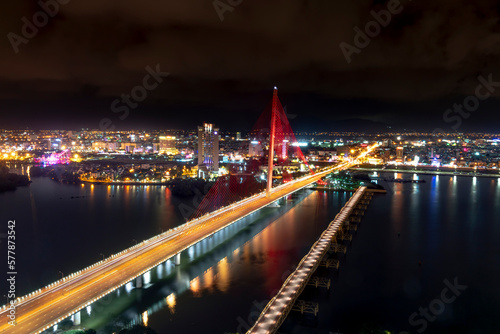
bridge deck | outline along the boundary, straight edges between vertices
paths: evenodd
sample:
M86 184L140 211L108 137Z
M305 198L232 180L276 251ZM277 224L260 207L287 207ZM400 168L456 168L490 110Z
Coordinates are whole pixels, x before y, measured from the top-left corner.
M365 192L367 187L360 187L350 199L312 247L308 254L302 259L297 268L287 279L277 294L265 307L255 324L246 334L259 333L275 333L286 318L295 303L310 279L320 264L323 257L330 248L330 244L338 229L347 219Z
M0 333L10 334L21 333L40 333L108 294L163 262L246 216L289 194L305 187L337 169L345 169L348 165L337 166L274 188L270 196L266 198L265 193L261 193L199 218L140 243L132 247L47 286L26 296L16 299L16 319L17 325L13 326L7 323L8 319L9 308L5 304L0 311Z
M5 304L0 310L0 333L7 334L28 333L37 334L51 327L139 276L145 273L170 258L241 219L281 198L312 184L333 171L347 169L357 163L352 160L324 170L313 175L309 175L274 188L267 198L264 193L253 196L194 220L138 244L56 282L15 300L16 326L9 325L7 316L11 311ZM375 144L359 155L357 159L362 158L371 152L377 145Z

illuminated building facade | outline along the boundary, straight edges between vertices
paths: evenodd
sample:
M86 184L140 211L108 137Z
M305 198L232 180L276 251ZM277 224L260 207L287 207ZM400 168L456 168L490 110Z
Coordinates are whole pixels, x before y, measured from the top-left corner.
M278 149L277 148L277 153L282 159L286 159L288 156L288 152L289 140L287 139L283 139L282 141L277 143Z
M396 148L396 161L399 162L403 162L404 158L403 160L403 147L400 146Z
M198 174L200 177L204 177L203 173L217 173L219 169L219 129L212 124L204 123L204 125L198 127Z
M178 153L178 151L176 147L176 137L174 136L160 136L159 139L160 142L159 149L160 154L173 155L179 154Z
M256 140L251 140L249 146L249 156L252 157L259 157L263 156L263 150L261 142Z
M119 145L117 145L118 143L113 142L109 142L97 141L92 143L92 149L96 151L113 151L117 150L117 149Z
M122 143L122 147L125 151L127 153L134 153L137 147L137 143Z

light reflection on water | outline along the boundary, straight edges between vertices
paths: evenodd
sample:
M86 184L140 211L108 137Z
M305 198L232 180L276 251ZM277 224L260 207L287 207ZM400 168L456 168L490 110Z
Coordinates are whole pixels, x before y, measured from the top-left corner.
M500 333L497 316L500 312L500 295L496 293L500 279L498 243L500 236L500 183L498 179L462 177L420 175L427 182L418 184L395 184L391 182L380 182L389 192L385 195L374 196L351 247L348 251L348 259L335 278L337 288L328 297L321 294L315 298L312 292L307 296L319 301L320 311L314 327L317 332L327 332L358 333L364 331L416 332L419 327L412 326L408 321L410 315L421 307L427 307L444 288L443 281L456 279L469 288L451 304L446 305L446 309L434 322L429 322L425 333ZM308 328L297 321L288 321L280 331L293 334L308 332ZM402 234L394 236L398 229Z
M312 243L315 238L315 233L321 233L323 227L311 229L316 223L310 219L315 216L325 226L341 207L347 196L321 194L304 190L301 195L296 194L293 199L281 200L281 209L266 209L247 218L236 228L232 227L222 231L211 238L206 239L183 253L181 266L175 266L169 259L141 277L143 284L138 287L135 279L107 297L92 304L92 312L82 317L82 325L88 328L97 328L99 333L113 333L121 328L146 323L150 326L162 328L167 325L166 329L180 327L170 327L165 321L165 310L178 323L183 322L184 312L178 315L178 308L184 308L191 303L188 298L200 299L208 295L217 295L219 299L228 294L234 294L235 282L241 282L241 275L252 278L261 277L261 273L281 277L279 266L269 260L269 254L282 254L284 250L275 251L279 249L300 250L293 258L299 259L306 250L297 240L308 236L309 240L302 240L308 244ZM265 295L272 289L276 289L282 282L273 278L273 287L266 282L259 292ZM334 210L318 213L318 205L335 206ZM244 316L246 306L243 302L240 311L237 307L234 311ZM282 211L280 221L269 225L268 219L273 220L280 215ZM305 205L301 210L292 207L298 203ZM231 237L241 229L244 231L235 237ZM248 223L257 219L257 222L248 227ZM237 287L238 294L242 293L242 287ZM244 298L254 298L252 294ZM255 270L256 265L263 268Z
M173 315L175 312L176 301L176 297L175 293L172 293L166 297L166 303L169 309L169 310Z
M452 308L463 315L462 326L469 329L488 323L488 317L497 311L500 300L491 294L500 278L497 268L488 264L499 263L497 241L500 237L500 179L492 179L442 176L438 177L420 176L428 182L421 184L404 184L381 182L390 192L386 195L376 196L367 213L365 222L356 236L349 254L348 264L341 269L337 286L342 286L331 294L333 310L320 306L320 328L327 332L346 325L350 318L361 321L370 314L401 330L409 330L407 320L409 314L435 298L435 291L441 291L443 279L457 276L476 290L474 294L464 293ZM131 281L111 298L92 305L93 319L82 313L82 323L99 326L101 333L112 333L114 329L109 326L129 326L134 323L143 323L142 314L147 311L149 325L159 333L176 332L190 333L209 332L213 325L213 332L235 331L238 316L246 318L252 300L266 300L270 291L280 285L286 257L300 258L298 249L308 249L307 242L298 247L293 246L301 242L297 235L305 235L315 229L321 232L322 226L313 224L320 220L329 221L328 217L317 216L331 209L334 217L341 205L331 205L335 199L346 198L343 194L321 194L316 192L303 201L304 205L292 210L281 219L260 232L252 230L248 236L232 238L238 241L206 254L214 240L207 241L194 248L194 260L185 253L183 261L192 263L187 267L176 267L168 261L151 271L151 286L136 289ZM433 323L428 332L447 324L447 320ZM122 204L131 199L124 198L120 200L120 209L134 211L134 207L127 207ZM481 313L474 307L478 300L482 300ZM200 319L196 325L182 327L192 323L193 316ZM126 192L128 187L119 187L115 193ZM331 319L322 323L322 314L329 315ZM94 196L98 197L101 190L96 186ZM221 316L221 320L214 324L213 318ZM223 312L230 314L220 314L219 308L228 308ZM118 302L112 301L119 296L125 297ZM356 305L351 315L349 305ZM113 230L120 230L121 221ZM102 189L108 198L108 189ZM469 321L471 316L480 320ZM417 266L420 259L424 265ZM458 323L462 320L452 316Z

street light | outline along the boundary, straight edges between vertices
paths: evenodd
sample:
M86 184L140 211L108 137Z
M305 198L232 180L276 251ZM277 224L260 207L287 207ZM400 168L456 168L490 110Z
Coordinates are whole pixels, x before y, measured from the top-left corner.
M99 254L102 255L102 260L104 260L105 255L102 253Z
M65 277L64 276L63 272L61 271L58 272L61 274L61 278Z
M134 241L137 246L137 240L133 239L131 240Z

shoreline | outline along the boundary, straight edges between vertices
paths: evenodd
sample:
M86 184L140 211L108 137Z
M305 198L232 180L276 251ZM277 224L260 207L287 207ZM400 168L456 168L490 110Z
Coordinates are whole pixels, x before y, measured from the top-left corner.
M489 174L469 172L442 171L436 171L414 170L399 169L367 168L356 167L352 168L349 168L349 170L354 171L375 172L388 173L403 173L408 174L431 175L456 176L476 177L493 178L500 178L500 173L496 174Z
M81 184L103 185L126 185L141 185L148 186L152 185L161 186L171 186L169 183L165 182L146 182L148 183L142 182L113 182L97 181L93 181L81 180L77 183L74 184L76 184L80 183Z

